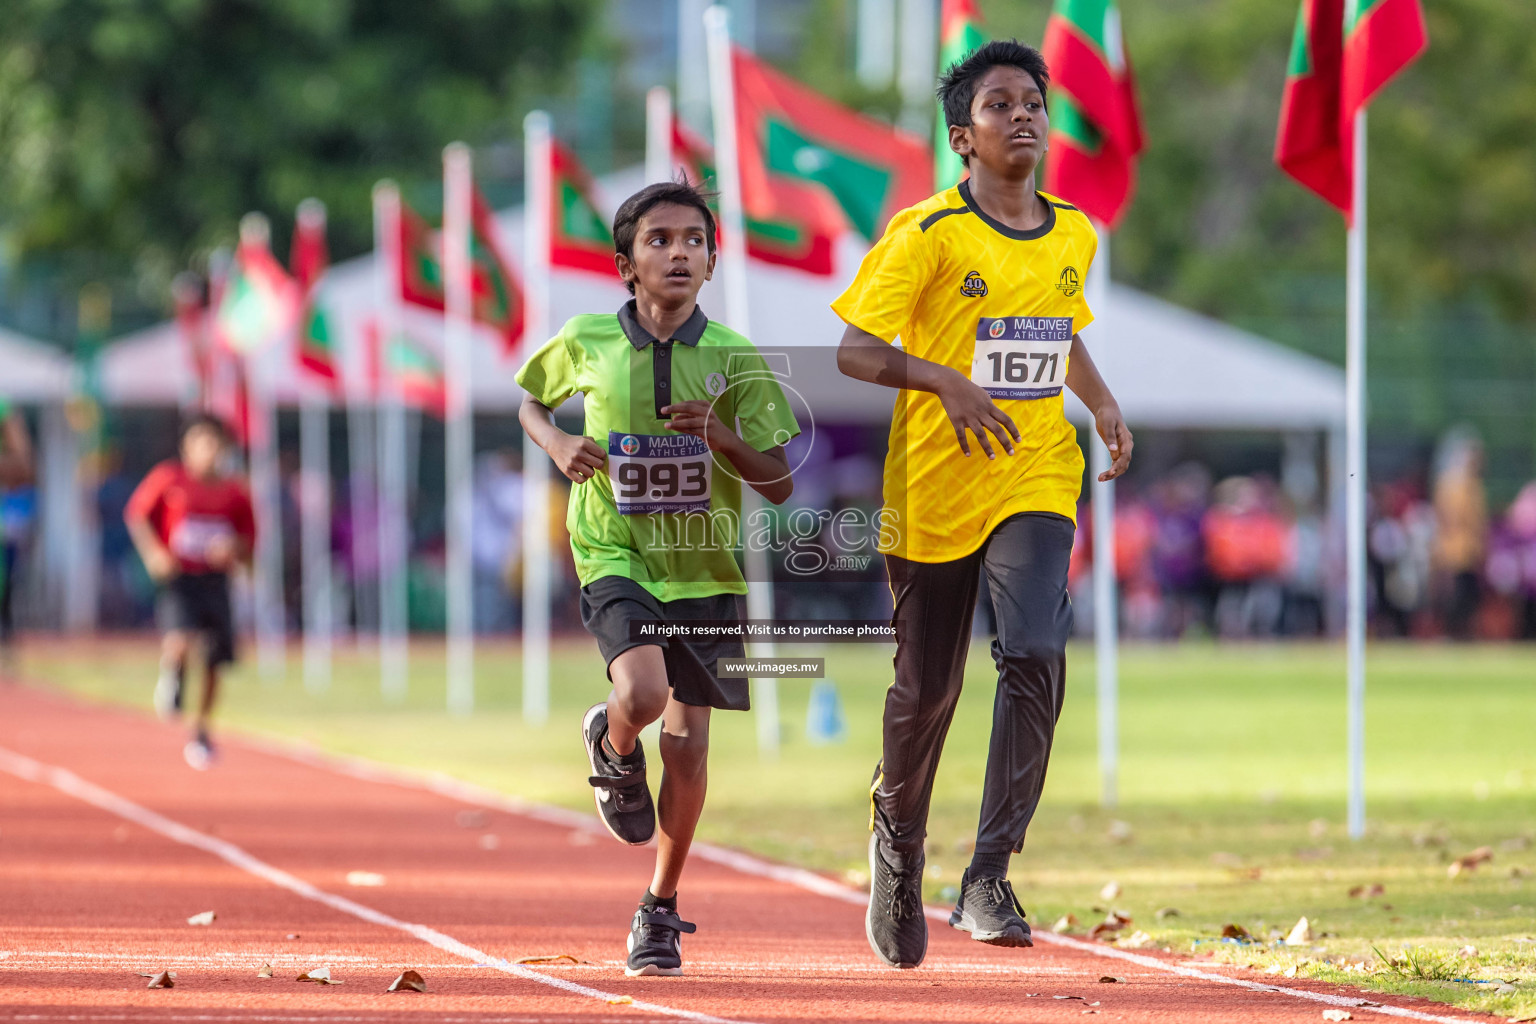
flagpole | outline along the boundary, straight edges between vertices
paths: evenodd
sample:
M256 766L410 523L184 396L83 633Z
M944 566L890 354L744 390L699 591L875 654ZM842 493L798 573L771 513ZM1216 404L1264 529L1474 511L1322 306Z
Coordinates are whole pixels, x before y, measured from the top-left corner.
M408 603L407 576L410 544L407 518L408 496L405 410L397 375L388 369L387 351L401 329L398 286L394 278L398 266L401 210L399 193L394 183L382 182L374 188L376 298L379 322L378 342L384 350L380 385L378 439L379 486L376 523L378 545L380 682L382 695L389 702L403 701L408 688Z
M1366 592L1366 277L1366 112L1363 107L1356 113L1353 134L1354 168L1352 184L1352 218L1347 238L1346 441L1347 676L1348 710L1347 718L1349 769L1348 829L1351 839L1362 838L1365 828L1364 779L1364 728Z
M549 719L549 698L551 599L551 562L549 514L552 468L549 458L525 431L523 442L524 506L523 529L523 677L522 711L525 722L542 725ZM525 251L527 305L524 350L529 351L542 344L550 332L550 270L552 191L552 135L549 114L533 110L524 119L525 175Z
M646 131L645 170L647 183L669 182L673 176L672 129L673 110L671 92L664 86L655 86L648 91L646 99Z
M317 381L307 381L300 411L300 473L302 586L304 598L303 658L305 687L311 693L323 693L330 687L332 666L333 609L332 605L333 571L331 552L331 478L329 440L330 403L327 395ZM326 207L317 199L307 199L298 207L297 222L308 222L323 238L326 221ZM312 296L319 280L306 282ZM307 325L300 323L298 331L304 331Z
M939 14L937 0L900 0L900 63L898 77L903 106L900 125L919 136L925 136L931 131L934 106L935 62Z
M258 665L263 680L275 684L284 673L286 620L283 581L283 546L281 512L281 483L277 462L276 411L271 392L270 362L276 346L267 343L245 357L251 408L252 429L249 471L258 526L256 548L253 559ZM270 243L270 225L265 215L250 212L240 221L240 245L267 248Z
M474 651L472 571L470 553L474 437L472 383L472 326L473 304L470 249L473 180L471 151L464 143L453 143L444 149L444 212L443 227L445 302L445 381L446 399L445 448L446 500L447 708L451 714L468 715L474 707Z
M1112 465L1111 454L1090 423L1090 461L1093 552L1092 567L1098 745L1102 806L1115 808L1118 798L1118 591L1115 534L1115 482L1098 480ZM1099 246L1085 285L1090 307L1096 314L1095 342L1101 360L1114 321L1110 309L1110 262L1111 234L1103 225L1094 223L1099 235Z
M740 171L730 29L730 12L724 5L714 4L703 13L721 214L720 265L725 294L726 321L732 329L750 338L747 241ZM747 543L743 552L748 586L747 605L748 619L770 620L774 614L771 566L766 551ZM776 679L764 678L753 680L752 697L760 756L776 757L780 742L779 719ZM742 488L743 530L761 508L760 498L749 488ZM755 657L773 657L776 646L769 641L751 644Z

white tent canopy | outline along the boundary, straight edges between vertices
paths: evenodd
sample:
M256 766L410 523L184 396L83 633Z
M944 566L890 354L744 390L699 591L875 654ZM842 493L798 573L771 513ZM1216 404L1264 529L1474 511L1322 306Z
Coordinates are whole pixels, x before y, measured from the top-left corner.
M0 327L0 398L31 404L40 404L61 401L70 394L73 372L73 362L57 348Z
M1124 286L1115 285L1087 340L1132 426L1180 428L1328 429L1343 422L1343 372L1327 363ZM879 422L889 418L893 395L888 389L853 381L836 373L833 353L844 327L828 306L851 277L867 246L850 235L837 248L837 274L823 278L768 264L754 264L750 278L751 337L761 349L790 352L790 382L825 420ZM194 393L192 370L176 323L166 322L120 339L102 355L103 388L109 402L130 405L175 405ZM351 397L366 399L366 361L362 348L363 328L376 306L373 257L368 255L337 264L325 280L325 300L341 342L342 373ZM550 322L556 325L579 313L617 309L628 296L619 282L583 272L555 271ZM475 353L474 395L477 408L489 411L513 411L522 398L513 378L519 359L503 356L497 339L482 335ZM521 207L498 214L502 250L515 264L521 249L523 222ZM644 176L637 168L604 178L600 200L612 201L639 188ZM277 374L277 400L294 403L307 385L301 370ZM440 328L431 315L412 317L411 332L429 344L440 343ZM700 302L707 312L724 314L719 276L704 287ZM1086 410L1069 397L1069 415L1080 424L1088 421ZM293 368L291 353L274 352L274 361Z

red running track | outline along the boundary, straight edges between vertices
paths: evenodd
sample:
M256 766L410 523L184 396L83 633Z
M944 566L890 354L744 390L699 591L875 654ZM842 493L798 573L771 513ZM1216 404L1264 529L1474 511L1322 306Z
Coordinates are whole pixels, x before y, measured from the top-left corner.
M627 979L621 969L628 918L649 877L653 851L619 846L589 816L521 803L445 779L411 777L382 768L229 737L214 771L194 774L181 763L181 731L129 712L88 706L42 690L9 687L0 728L0 1024L13 1021L316 1022L320 1024L405 1020L446 1024L641 1021L1081 1021L1087 1018L1158 1022L1321 1021L1323 1009L1347 1007L1356 1020L1488 1021L1435 1004L1395 998L1385 1007L1361 1007L1370 994L1299 981L1278 983L1245 970L1126 952L1048 935L1034 950L992 949L942 925L948 910L931 910L929 958L920 970L899 972L878 965L863 938L862 896L825 878L717 848L700 848L686 874L682 911L700 930L684 939L686 977ZM391 979L408 967L425 975L429 992L384 994ZM299 972L328 965L340 987L295 983ZM175 988L150 991L139 973L175 970ZM567 953L579 964L521 966L512 960ZM381 874L383 885L349 885L348 874ZM189 926L186 918L212 909L212 926ZM257 978L261 964L271 963L274 978Z

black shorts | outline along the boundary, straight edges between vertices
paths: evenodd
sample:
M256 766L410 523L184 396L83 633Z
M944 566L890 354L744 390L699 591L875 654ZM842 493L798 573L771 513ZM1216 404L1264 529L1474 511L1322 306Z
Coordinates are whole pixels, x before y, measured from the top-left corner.
M164 632L180 631L204 633L207 664L212 668L235 661L235 637L227 574L222 573L181 574L161 586L156 603L157 626Z
M738 638L715 640L631 639L630 626L631 621L738 621L742 618L738 595L726 594L661 602L639 584L623 576L602 577L581 590L582 623L595 638L608 666L622 653L638 646L653 645L663 649L668 678L674 698L684 704L730 710L749 710L748 681L743 678L721 679L715 674L719 658L745 658L744 643Z

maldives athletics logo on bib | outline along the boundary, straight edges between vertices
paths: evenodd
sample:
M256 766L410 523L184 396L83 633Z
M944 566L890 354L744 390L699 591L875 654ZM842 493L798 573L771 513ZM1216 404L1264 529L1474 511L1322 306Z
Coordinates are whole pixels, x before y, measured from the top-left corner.
M991 338L995 339L1000 338L1007 332L1007 321L1002 318L997 318L991 325L988 332Z
M633 435L626 435L619 441L619 446L622 452L627 455L632 456L638 453L640 449L640 443L637 437Z

